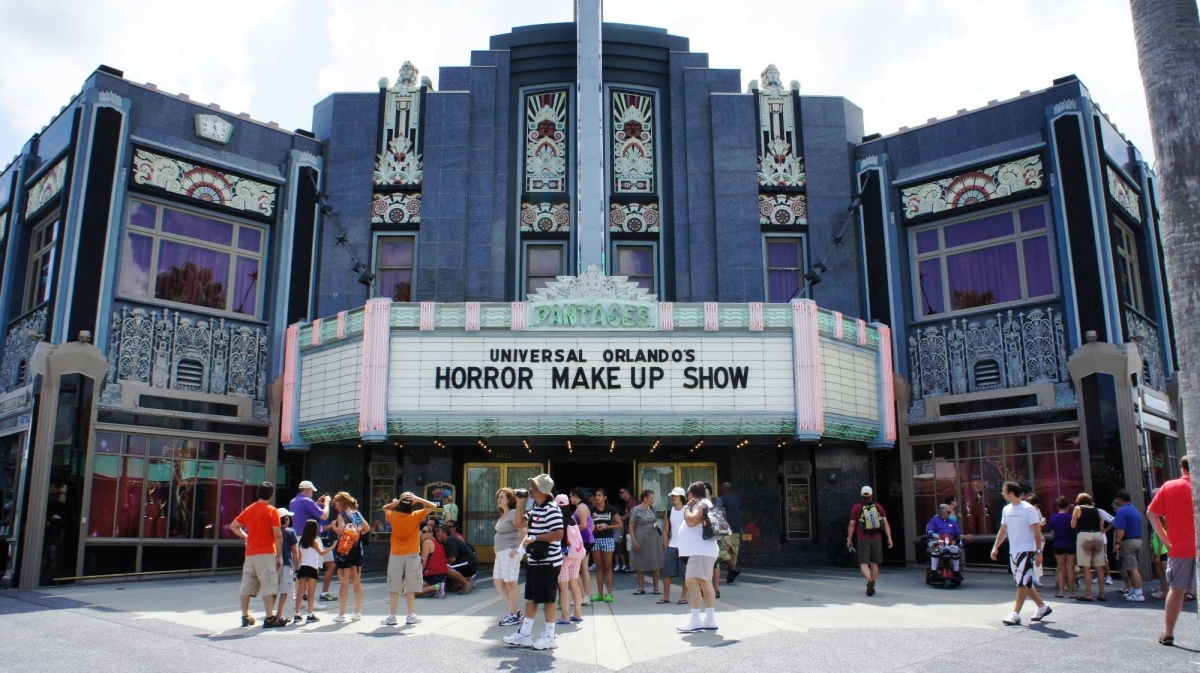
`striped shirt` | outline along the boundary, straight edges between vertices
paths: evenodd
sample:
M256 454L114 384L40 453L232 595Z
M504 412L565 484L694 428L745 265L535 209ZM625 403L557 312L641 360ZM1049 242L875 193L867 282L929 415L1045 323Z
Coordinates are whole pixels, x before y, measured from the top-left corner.
M551 500L547 500L545 504L535 505L527 514L529 522L527 536L535 537L559 530L564 530L564 526L561 511ZM544 558L535 560L532 554L526 557L529 566L560 566L562 560L561 545L559 541L549 543L549 552ZM531 544L525 549L530 550L537 542Z

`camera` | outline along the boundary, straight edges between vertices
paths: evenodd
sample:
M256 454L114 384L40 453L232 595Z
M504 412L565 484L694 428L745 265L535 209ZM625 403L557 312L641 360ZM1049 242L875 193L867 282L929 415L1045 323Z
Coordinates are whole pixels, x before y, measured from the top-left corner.
M514 494L519 498L527 498L529 495L529 490L525 488L514 489Z

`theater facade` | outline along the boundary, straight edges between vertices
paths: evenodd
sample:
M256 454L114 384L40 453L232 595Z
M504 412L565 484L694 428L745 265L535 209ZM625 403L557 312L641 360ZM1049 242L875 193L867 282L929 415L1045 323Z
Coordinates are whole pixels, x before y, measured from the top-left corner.
M580 1L573 23L521 27L491 38L465 65L440 67L437 87L399 53L397 74L366 93L335 93L314 106L312 130L288 130L128 79L105 66L0 175L0 312L5 322L0 381L0 559L9 585L40 586L100 577L206 572L239 566L243 549L225 528L264 478L276 481L281 503L307 478L326 492L349 491L386 535L378 508L401 489L457 499L465 535L488 558L497 489L548 471L560 487L653 490L660 510L675 485L730 482L742 501L743 558L754 564L838 563L848 514L863 484L874 486L898 541L888 560L916 561L923 547L917 540L938 501L956 495L967 530L984 546L995 533L1003 480L1027 480L1047 505L1058 495L1129 488L1140 505L1147 489L1173 474L1177 434L1174 348L1163 280L1152 172L1075 78L895 134L865 136L861 110L844 98L808 95L770 64L749 82L663 29L601 22L599 3ZM368 563L386 555L386 544L371 544Z

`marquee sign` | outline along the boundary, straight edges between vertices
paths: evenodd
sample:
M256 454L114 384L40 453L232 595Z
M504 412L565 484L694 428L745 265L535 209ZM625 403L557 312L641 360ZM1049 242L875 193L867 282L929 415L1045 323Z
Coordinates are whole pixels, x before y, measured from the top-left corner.
M808 299L785 304L677 304L660 302L633 283L592 270L578 277L562 277L521 303L399 304L375 298L363 309L289 328L285 354L283 441L287 448L302 449L317 441L384 440L392 437L593 436L667 436L766 435L810 439L833 437L889 446L896 440L889 329L820 309Z

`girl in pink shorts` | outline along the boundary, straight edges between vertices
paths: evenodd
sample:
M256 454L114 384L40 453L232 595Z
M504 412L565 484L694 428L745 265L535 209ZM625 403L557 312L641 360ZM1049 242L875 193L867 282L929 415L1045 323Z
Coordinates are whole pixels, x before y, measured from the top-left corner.
M588 553L584 547L578 522L572 517L570 500L566 494L559 494L554 503L560 507L566 529L562 547L564 552L558 580L560 603L562 612L555 624L566 625L583 621L581 612L583 593L580 575L581 563ZM566 617L567 610L573 610L569 621Z

